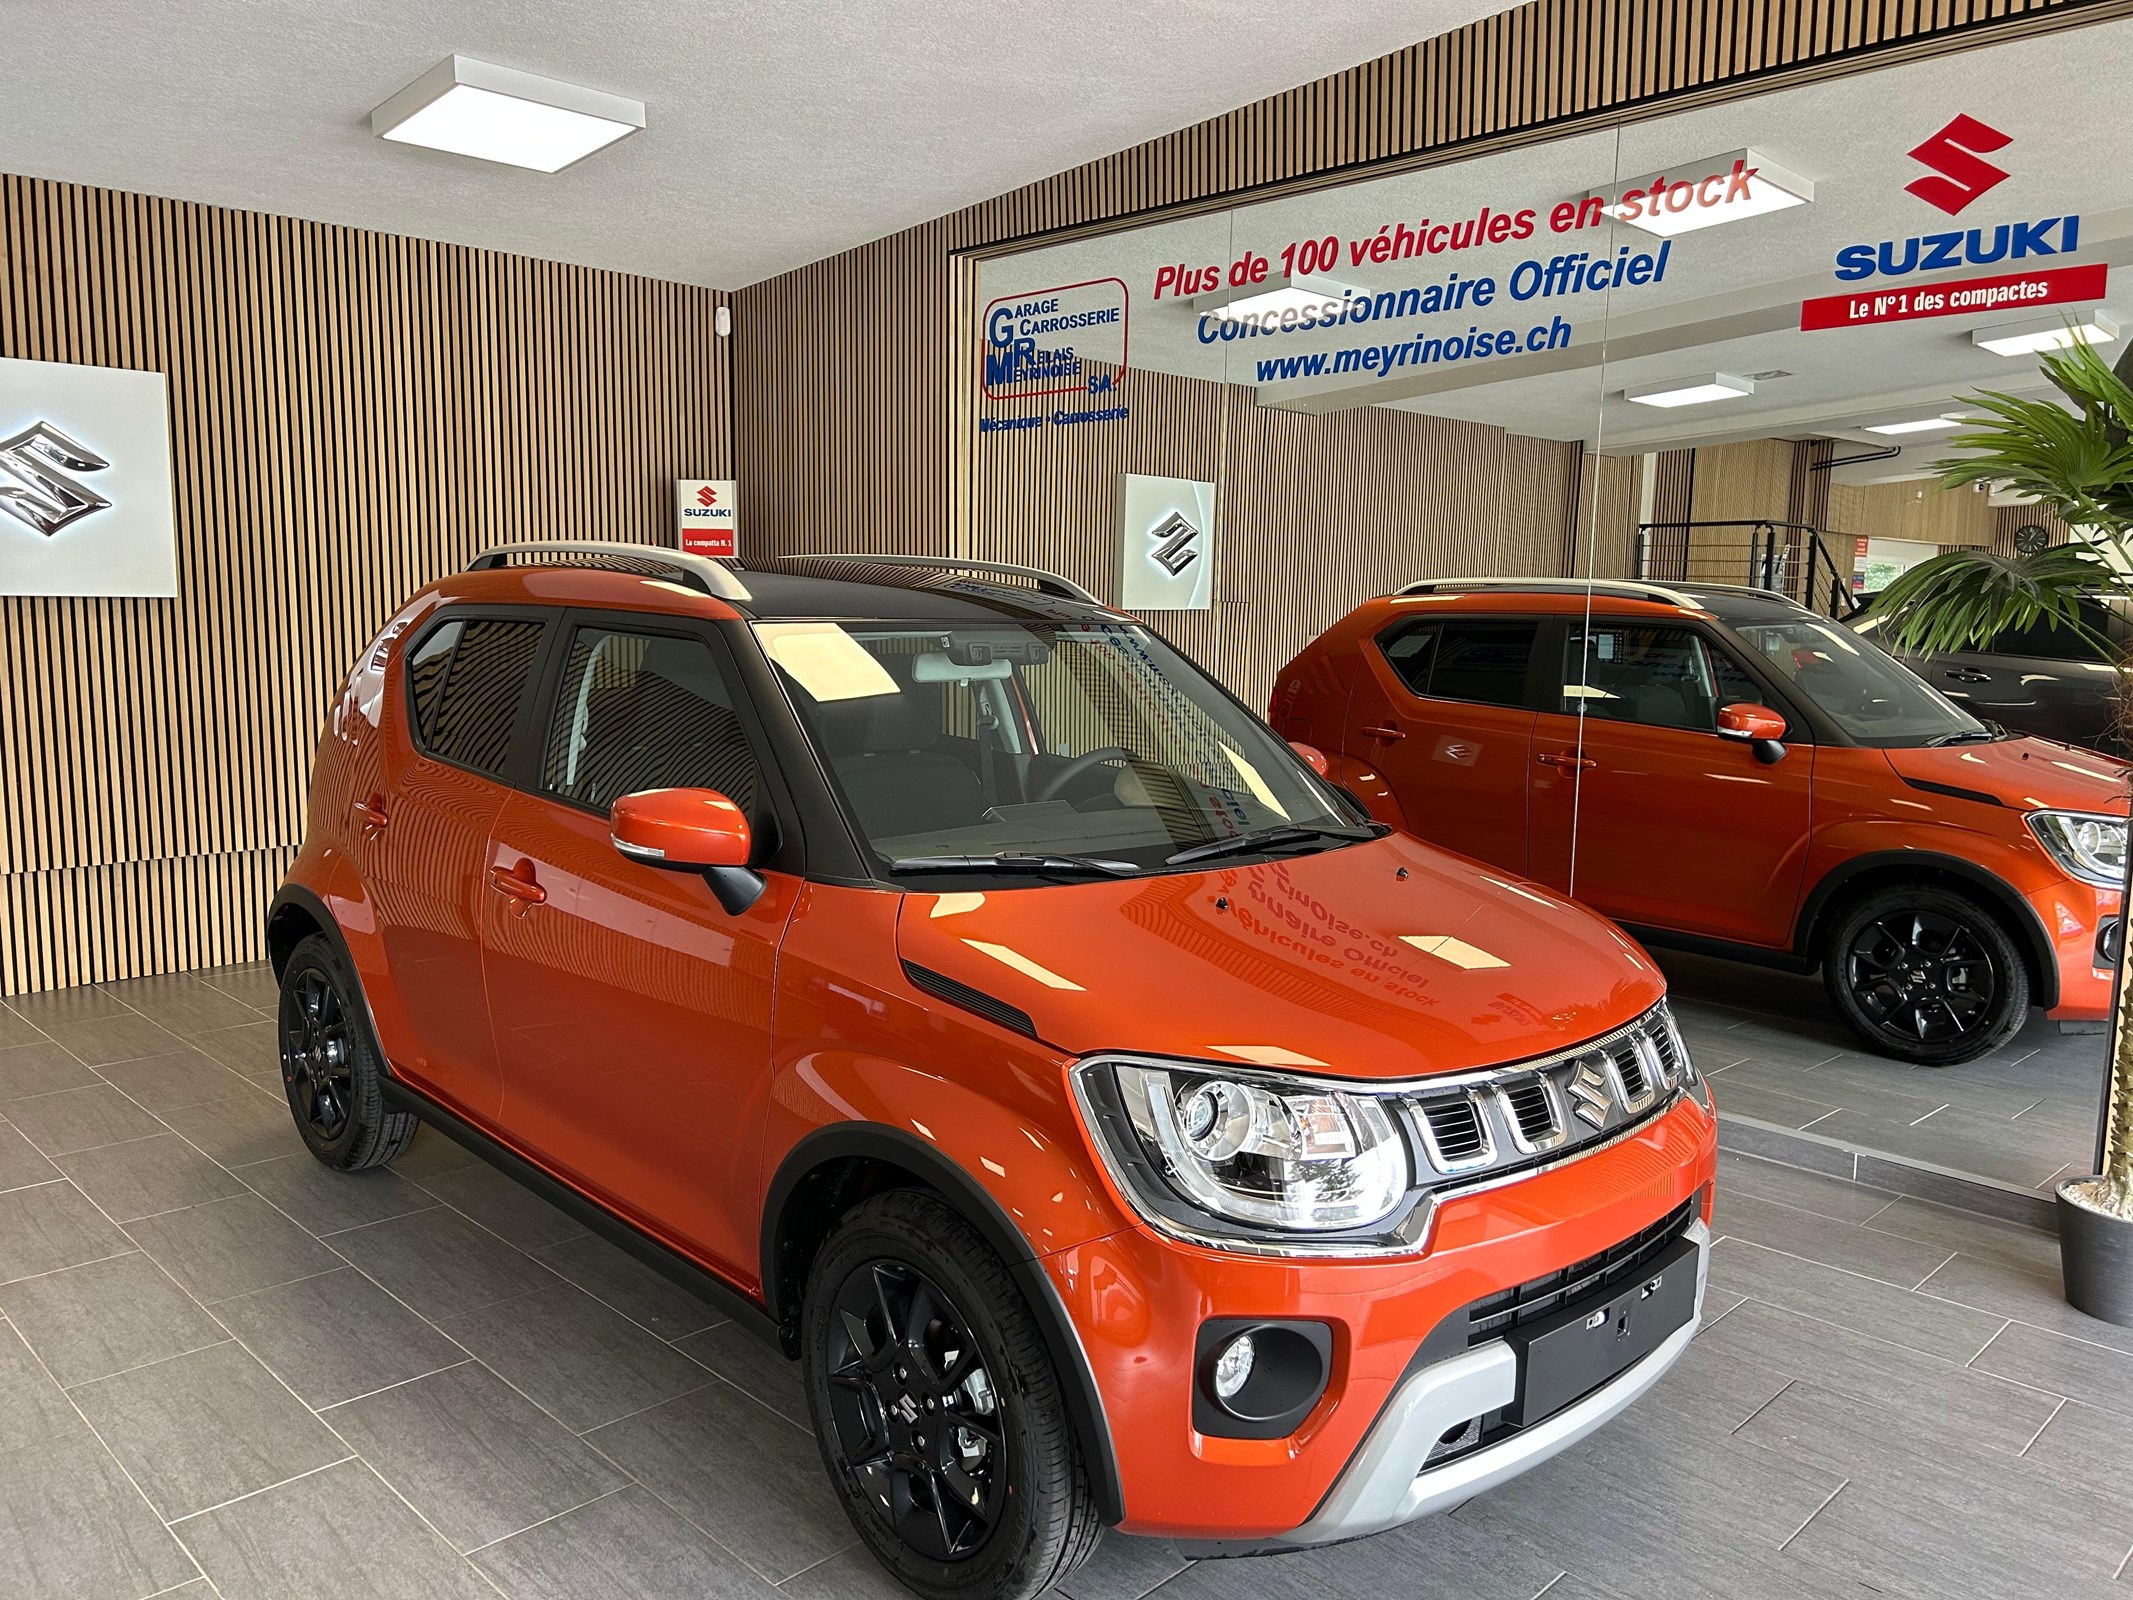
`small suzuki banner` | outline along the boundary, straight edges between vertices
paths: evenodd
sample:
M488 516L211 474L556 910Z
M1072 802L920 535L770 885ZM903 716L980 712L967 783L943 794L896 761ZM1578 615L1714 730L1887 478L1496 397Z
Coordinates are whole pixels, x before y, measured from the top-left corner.
M677 480L677 520L680 546L685 553L716 558L738 557L737 484L735 480Z
M2107 266L2101 263L1999 276L1953 281L1903 288L1880 288L1807 300L1802 306L1800 330L1810 331L1923 318L2095 302L2106 295Z

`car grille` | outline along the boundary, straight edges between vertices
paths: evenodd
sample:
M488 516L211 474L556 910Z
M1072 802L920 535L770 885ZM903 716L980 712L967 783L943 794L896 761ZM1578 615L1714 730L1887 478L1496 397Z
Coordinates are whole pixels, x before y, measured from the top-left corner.
M1692 1197L1665 1217L1607 1249L1563 1269L1471 1303L1466 1310L1469 1318L1468 1345L1477 1345L1497 1337L1510 1328L1534 1321L1585 1295L1609 1291L1636 1278L1687 1229L1698 1213L1700 1197Z
M1427 1101L1421 1106L1426 1145L1432 1162L1441 1172L1456 1173L1489 1163L1494 1153L1485 1117L1474 1096L1470 1094Z

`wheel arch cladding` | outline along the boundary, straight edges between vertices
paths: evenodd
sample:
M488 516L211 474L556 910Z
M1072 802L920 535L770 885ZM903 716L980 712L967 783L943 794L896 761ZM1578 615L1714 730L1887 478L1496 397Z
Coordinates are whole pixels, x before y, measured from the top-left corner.
M761 1238L763 1295L789 1354L797 1355L799 1302L812 1262L840 1218L867 1195L906 1186L935 1192L955 1207L1005 1263L1042 1335L1060 1385L1095 1500L1105 1523L1116 1524L1124 1517L1123 1491L1104 1407L1078 1333L1024 1235L982 1185L942 1153L902 1130L872 1123L843 1123L819 1129L802 1139L778 1167L765 1198Z
M1959 858L1911 851L1892 851L1859 856L1830 871L1812 890L1799 925L1796 952L1817 959L1820 943L1846 906L1861 896L1912 881L1969 893L1999 916L2025 961L2032 989L2032 1004L2048 1009L2058 1003L2058 963L2048 934L2036 911L2003 879L1987 869Z

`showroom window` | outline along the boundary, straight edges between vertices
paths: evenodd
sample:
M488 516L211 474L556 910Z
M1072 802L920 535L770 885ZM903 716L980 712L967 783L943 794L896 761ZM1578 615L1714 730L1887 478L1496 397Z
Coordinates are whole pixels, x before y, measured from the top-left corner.
M1419 696L1505 706L1527 705L1526 685L1538 626L1533 620L1432 621L1403 634L1384 647L1387 659L1410 689Z
M409 666L418 719L418 742L429 755L485 773L500 774L506 760L516 718L540 643L542 624L526 620L479 619L449 625L425 639ZM446 649L448 659L439 665L431 652L445 634L457 635Z
M702 640L584 627L574 635L550 725L543 775L544 787L565 800L604 812L622 795L663 788L703 788L721 792L744 812L753 812L757 791L757 764L735 710L731 690L710 648Z

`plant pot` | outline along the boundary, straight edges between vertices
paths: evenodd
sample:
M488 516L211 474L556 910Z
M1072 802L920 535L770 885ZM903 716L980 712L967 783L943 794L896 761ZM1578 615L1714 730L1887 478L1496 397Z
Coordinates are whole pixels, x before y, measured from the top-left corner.
M2057 1197L2065 1297L2069 1303L2090 1316L2122 1326L2133 1326L2133 1220L2115 1217L2069 1198L2068 1189L2094 1180L2083 1177L2058 1186Z

